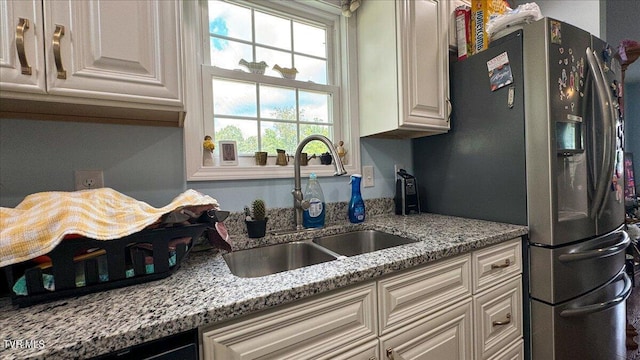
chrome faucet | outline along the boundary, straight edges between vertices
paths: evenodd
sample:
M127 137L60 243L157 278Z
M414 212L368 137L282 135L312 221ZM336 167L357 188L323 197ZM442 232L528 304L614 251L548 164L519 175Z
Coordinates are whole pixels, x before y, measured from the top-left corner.
M335 147L326 136L314 134L307 137L300 142L296 150L294 158L294 189L292 193L294 199L295 221L296 229L299 230L303 228L302 221L302 215L304 210L308 209L310 205L308 200L303 199L303 195L301 187L300 164L300 159L303 148L308 143L314 140L322 141L328 148L334 160L335 171L334 176L340 176L347 173Z

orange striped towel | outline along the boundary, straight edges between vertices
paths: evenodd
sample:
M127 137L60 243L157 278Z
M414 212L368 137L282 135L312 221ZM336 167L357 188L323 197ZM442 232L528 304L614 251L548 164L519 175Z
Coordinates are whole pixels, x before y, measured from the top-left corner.
M43 192L29 195L15 208L0 207L0 268L31 259L49 252L68 234L76 234L98 240L106 240L117 239L140 231L158 221L162 215L184 206L205 205L213 205L217 210L218 202L211 197L189 189L172 200L170 204L160 208L155 208L144 202L136 200L109 188L100 188L73 192Z

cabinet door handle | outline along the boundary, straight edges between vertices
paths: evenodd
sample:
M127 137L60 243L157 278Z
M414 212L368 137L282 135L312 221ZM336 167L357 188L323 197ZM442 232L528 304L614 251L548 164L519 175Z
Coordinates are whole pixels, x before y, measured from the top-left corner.
M394 360L393 351L393 349L391 348L387 348L386 351L386 355L389 360Z
M500 264L493 264L491 265L491 269L496 269L505 268L511 265L510 259L506 258L508 259L505 259L504 263Z
M510 323L511 323L511 314L509 313L507 313L505 321L494 321L492 322L492 326L495 326L506 325Z
M20 18L16 29L15 39L18 56L21 67L21 73L25 75L32 75L32 69L28 62L25 52L24 39L24 33L30 28L30 23L28 19Z
M61 56L61 46L60 42L65 33L65 27L62 25L57 25L53 37L53 47L55 64L57 69L57 79L66 79L66 72L63 66Z
M451 118L452 110L452 105L451 100L447 98L446 101L448 110L447 117L447 122L450 122Z

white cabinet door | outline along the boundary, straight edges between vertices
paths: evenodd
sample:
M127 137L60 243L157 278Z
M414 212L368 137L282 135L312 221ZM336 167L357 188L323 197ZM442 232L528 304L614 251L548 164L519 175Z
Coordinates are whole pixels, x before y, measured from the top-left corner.
M180 52L179 5L177 1L148 1L144 0L130 1L104 0L82 1L73 0L55 1L44 0L45 34L53 38L59 34L59 47L55 45L55 40L46 42L47 81L49 94L77 97L88 97L101 99L181 106L181 99Z
M181 2L177 0L150 1L144 0L94 0L88 1L66 0L0 0L0 112L0 117L105 122L173 126L181 126L184 116L181 34Z
M410 138L447 132L449 128L448 31L448 5L446 1L430 0L405 0L401 1L372 1L364 2L357 12L358 22L358 45L360 135L391 138Z
M417 0L415 1L403 1L398 3L401 26L398 29L401 35L399 42L401 47L402 71L400 78L402 82L401 94L404 116L400 116L400 126L410 128L424 128L446 132L449 128L448 89L448 7L446 1L430 0Z
M428 360L432 359L445 360L453 360L472 359L472 312L471 299L467 299L455 304L432 315L421 319L384 336L380 338L381 354L389 359L398 360Z
M46 92L44 58L42 4L41 0L33 0L13 1L1 0L0 8L0 89L44 94Z
M347 350L364 342L375 339L377 325L375 313L376 304L375 284L371 283L315 298L227 325L222 325L210 330L203 332L203 348L204 358L208 360L251 359L333 359ZM367 349L360 349L357 354L366 353Z

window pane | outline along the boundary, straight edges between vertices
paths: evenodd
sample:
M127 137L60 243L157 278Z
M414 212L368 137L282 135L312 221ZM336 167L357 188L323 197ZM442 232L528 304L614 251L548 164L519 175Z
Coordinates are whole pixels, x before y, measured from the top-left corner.
M265 61L268 66L265 72L265 75L277 77L281 77L280 73L279 73L272 69L274 65L278 64L280 66L284 68L291 68L291 54L287 52L269 49L261 47L256 47L256 61Z
M248 61L252 61L252 49L250 45L245 44L229 40L219 38L211 37L210 45L211 61L211 65L227 69L242 69L246 71L246 68L239 65L239 60L244 59Z
M267 151L271 155L276 155L276 149L283 149L290 155L294 155L295 150L298 142L297 137L297 129L296 124L264 121L261 124L262 151Z
M255 11L256 43L262 44L287 50L291 50L291 23L289 20Z
M326 31L323 29L296 22L293 23L294 49L295 52L326 58Z
M216 146L218 141L229 140L235 140L237 143L239 155L253 155L255 151L258 151L258 147L257 128L258 128L257 121L253 120L242 120L223 118L215 118L214 122Z
M213 110L215 116L226 115L257 117L256 87L255 83L250 83L212 79L213 95Z
M300 114L300 121L310 121L324 123L329 123L329 109L330 95L323 93L301 91L299 92Z
M304 56L295 55L294 58L295 66L299 72L297 76L297 80L306 81L311 81L320 84L327 84L327 64L326 60L320 60Z
M303 138L313 134L320 134L332 139L333 135L331 126L319 125L301 125L300 128L301 138ZM303 150L309 155L314 154L320 155L321 154L329 151L325 144L319 141L312 141L305 146Z
M235 38L247 41L251 41L251 11L250 9L220 1L212 0L208 1L209 23L209 31L212 34Z
M260 116L263 118L269 118L283 120L288 120L297 121L296 114L296 108L295 91L294 89L260 85Z

